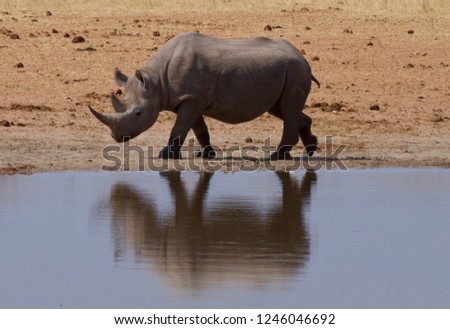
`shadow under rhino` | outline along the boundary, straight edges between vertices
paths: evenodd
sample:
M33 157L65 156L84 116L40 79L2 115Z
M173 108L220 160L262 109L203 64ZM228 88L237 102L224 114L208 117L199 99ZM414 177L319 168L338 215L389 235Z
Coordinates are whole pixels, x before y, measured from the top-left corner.
M275 172L281 187L281 196L276 203L276 197L266 192L270 207L263 212L251 200L240 197L219 199L213 196L218 192L208 189L215 174L206 172L201 173L193 189L188 189L181 173L177 172L160 173L161 180L168 185L172 200L167 200L169 204L173 202L173 211L161 212L150 192L126 183L118 183L112 187L108 203L110 208L116 261L129 257L131 251L135 262L149 264L151 268L162 276L169 285L185 289L195 289L218 286L228 283L242 283L260 288L281 285L295 276L305 265L308 260L310 251L310 237L304 222L305 210L311 200L311 191L317 179L316 173L306 171L300 183L287 172ZM245 185L239 188L241 193L247 193Z

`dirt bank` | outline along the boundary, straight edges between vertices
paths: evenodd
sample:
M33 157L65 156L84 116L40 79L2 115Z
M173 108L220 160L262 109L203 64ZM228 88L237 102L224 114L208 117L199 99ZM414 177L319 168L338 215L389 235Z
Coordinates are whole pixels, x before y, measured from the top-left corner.
M436 13L407 16L355 12L335 7L321 9L305 7L287 8L280 7L269 11L235 10L199 11L173 14L170 10L113 11L91 10L80 13L75 11L30 9L0 12L0 70L2 77L0 84L0 173L27 173L66 170L98 170L106 163L101 154L104 147L115 144L106 128L88 112L88 104L103 112L113 111L108 96L119 89L113 82L113 71L116 66L130 74L156 52L168 39L181 32L194 31L226 38L241 38L259 36L282 37L304 51L316 77L321 81L322 88L313 87L305 112L313 118L313 130L325 150L326 136L332 136L333 148L346 144L345 150L339 156L347 167L408 166L431 166L450 167L450 22L449 15ZM280 140L282 123L271 116L264 116L252 122L233 126L208 119L213 143L224 150L234 145L261 148L269 136L274 146ZM131 142L146 149L153 144L156 152L165 144L174 119L172 114L163 113L154 127ZM137 167L137 154L132 154L132 169ZM301 157L301 146L297 146L293 153ZM321 153L313 160L324 161L325 154ZM77 42L76 36L82 36L85 42Z

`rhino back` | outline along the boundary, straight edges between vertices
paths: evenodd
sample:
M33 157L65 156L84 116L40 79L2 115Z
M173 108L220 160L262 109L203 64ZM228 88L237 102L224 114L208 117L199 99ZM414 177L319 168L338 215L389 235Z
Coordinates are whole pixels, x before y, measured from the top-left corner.
M286 78L288 73L298 75L297 84L294 88L302 88L302 84L310 84L311 79L309 66L299 51L289 43L283 40L276 40L265 38L260 38L240 40L225 40L194 33L186 33L171 39L143 68L158 75L162 91L167 101L167 108L176 107L185 97L196 97L205 107L205 114L231 123L247 121L252 119L269 110L279 99L285 85Z

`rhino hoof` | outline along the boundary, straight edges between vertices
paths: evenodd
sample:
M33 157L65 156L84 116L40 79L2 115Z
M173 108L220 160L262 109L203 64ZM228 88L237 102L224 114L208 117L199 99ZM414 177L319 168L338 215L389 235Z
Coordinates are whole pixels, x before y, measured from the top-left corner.
M179 147L171 146L166 146L165 148L161 150L159 154L159 158L166 159L181 159L181 150Z
M284 152L277 151L273 153L272 153L270 157L271 162L272 161L285 160L292 160L292 157L288 151Z
M195 152L195 156L197 157L201 157L204 159L213 159L216 157L216 153L211 146L206 146L206 147L201 150L202 151Z
M317 137L314 135L312 135L311 138L312 140L310 144L305 147L306 150L308 154L308 156L312 156L317 149L317 145L318 141Z
M306 149L308 156L313 156L314 152L317 150L317 146L315 145L308 145L306 148Z

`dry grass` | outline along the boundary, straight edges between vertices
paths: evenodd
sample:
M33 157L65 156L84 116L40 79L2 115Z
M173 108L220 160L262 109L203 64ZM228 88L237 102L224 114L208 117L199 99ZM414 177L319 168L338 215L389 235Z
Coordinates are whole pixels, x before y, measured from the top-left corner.
M188 11L242 10L261 11L300 10L305 7L319 9L331 7L360 12L405 14L406 13L450 13L450 0L444 0L142 0L138 1L116 0L102 0L98 1L78 0L67 1L57 0L20 0L10 1L0 0L0 7L4 10L48 10L63 11L98 12L100 8L106 12L115 10L130 11L141 10Z

